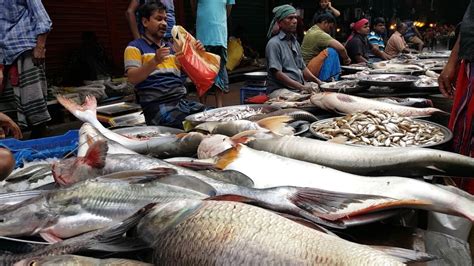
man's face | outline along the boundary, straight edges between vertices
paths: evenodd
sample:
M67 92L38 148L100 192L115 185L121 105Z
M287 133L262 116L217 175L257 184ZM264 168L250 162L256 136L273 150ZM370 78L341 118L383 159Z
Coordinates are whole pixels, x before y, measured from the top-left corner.
M402 35L406 33L408 29L408 28L405 24L401 26L399 30L400 34L402 34Z
M366 23L361 29L357 31L359 34L364 35L368 35L370 31L370 28L368 23Z
M166 12L163 10L157 10L152 13L152 14L149 19L147 18L142 18L142 22L146 32L147 32L154 37L159 39L163 38L166 32L167 27L166 16Z
M383 34L385 31L385 24L383 23L379 23L374 26L374 31L379 34Z
M321 9L326 9L328 6L330 1L328 0L320 0L319 4L320 4Z
M280 21L278 23L279 26L282 31L286 33L294 33L296 32L297 24L297 17L296 13L292 14L291 14Z

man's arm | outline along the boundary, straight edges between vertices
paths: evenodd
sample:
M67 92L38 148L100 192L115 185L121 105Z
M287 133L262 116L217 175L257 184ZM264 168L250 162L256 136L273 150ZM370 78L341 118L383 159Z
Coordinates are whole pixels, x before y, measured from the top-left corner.
M287 75L280 70L273 69L269 71L274 71L275 78L286 87L297 90L304 91L305 91L305 89L304 85L292 79Z
M129 82L133 84L137 84L143 81L155 70L157 65L163 62L170 53L170 47L164 47L156 50L155 55L153 59L138 67L127 67L126 73ZM125 53L127 54L127 49Z
M46 44L47 36L51 29L52 23L49 16L44 7L41 1L37 0L33 0L31 1L27 1L29 11L32 13L35 20L34 23L36 23L36 33L35 31L37 37L35 49L34 47L33 52L33 61L35 65L40 65L44 63L45 57L46 47L45 49Z
M457 74L460 61L458 54L459 54L460 44L460 36L459 36L451 52L451 54L447 63L440 75L438 79L439 87L441 93L446 97L453 98L454 96L454 87L453 83Z
M140 34L138 30L138 25L136 19L136 10L137 10L139 6L139 2L136 0L131 0L127 9L125 13L126 18L128 22L130 30L132 33L134 39L136 39L140 38Z
M329 47L334 48L338 53L342 59L344 65L348 65L351 63L351 59L350 59L344 46L338 41L334 39L329 42Z
M7 136L11 134L14 138L19 139L23 137L22 134L21 130L19 127L11 118L4 114L0 112L0 126L3 130Z
M229 17L231 13L232 7L233 6L228 4L226 7L227 17Z
M323 83L306 67L305 68L303 71L303 76L306 81L309 81L314 82L318 84L319 84Z
M376 45L370 44L369 43L371 51L375 56L376 56L384 60L389 60L392 58L389 55L379 49Z

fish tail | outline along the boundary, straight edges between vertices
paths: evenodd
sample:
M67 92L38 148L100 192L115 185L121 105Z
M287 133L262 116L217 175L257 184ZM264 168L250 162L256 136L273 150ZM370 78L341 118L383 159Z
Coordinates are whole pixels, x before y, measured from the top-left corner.
M97 101L95 97L90 95L86 97L84 103L80 105L69 99L59 94L57 97L58 102L62 105L71 113L80 120L84 122L88 122L94 125L98 123L97 118Z
M216 168L223 170L224 169L230 164L235 161L238 157L240 152L241 147L240 145L242 144L237 145L237 146L226 151L220 156L219 157L216 163Z
M283 116L277 116L265 118L257 122L258 125L266 129L267 129L273 133L279 135L286 135L290 134L292 135L288 128L286 127L286 123L292 120L292 117L285 115Z

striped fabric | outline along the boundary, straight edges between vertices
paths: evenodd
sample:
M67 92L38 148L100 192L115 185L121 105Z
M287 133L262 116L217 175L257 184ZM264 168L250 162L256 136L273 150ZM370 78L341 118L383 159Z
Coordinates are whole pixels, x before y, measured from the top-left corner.
M48 121L51 120L47 107L46 99L47 95L47 86L44 68L35 66L32 60L32 51L28 51L19 56L15 65L18 69L19 79L19 84L14 86L13 87L8 76L5 90L0 98L0 112L16 112L18 124L23 127L39 125Z
M369 44L370 43L377 46L381 52L385 50L385 44L382 36L378 34L373 31L368 35Z
M182 71L180 66L174 55L171 55L161 63L157 65L155 70L149 75L147 79L135 86L136 90L149 89L155 89L161 93L162 97L168 99L172 98L177 100L183 97L186 93L183 89L186 77ZM124 61L125 71L128 71L130 68L139 67L153 59L158 48L156 44L148 42L146 39L140 38L129 43L129 44L125 50L124 57ZM162 44L169 47L169 44Z
M45 9L40 0L0 0L0 28L0 56L0 64L11 65L20 54L35 47L37 36L50 31L52 23Z
M473 133L474 125L474 76L474 65L467 62L463 61L460 68L457 80L455 97L453 107L450 117L449 128L453 133L453 151L467 156L474 157L474 137ZM474 180L470 179L463 179L459 181L461 188L474 195Z

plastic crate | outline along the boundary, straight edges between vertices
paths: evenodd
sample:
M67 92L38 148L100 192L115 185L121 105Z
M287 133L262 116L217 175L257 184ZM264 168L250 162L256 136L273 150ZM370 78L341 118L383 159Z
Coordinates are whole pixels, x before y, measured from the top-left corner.
M253 87L245 86L240 88L240 104L244 104L246 99L248 99L248 98L262 94L266 94L266 87Z
M23 141L15 139L10 139L0 140L0 145L11 150L15 157L16 163L16 167L22 167L23 163L35 160L40 160L50 158L61 158L72 152L76 153L76 151L78 144L79 138L78 130L71 130L63 135Z

